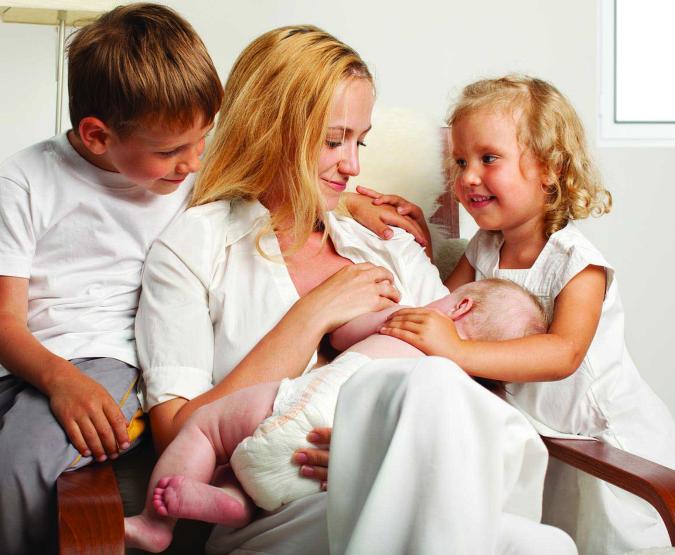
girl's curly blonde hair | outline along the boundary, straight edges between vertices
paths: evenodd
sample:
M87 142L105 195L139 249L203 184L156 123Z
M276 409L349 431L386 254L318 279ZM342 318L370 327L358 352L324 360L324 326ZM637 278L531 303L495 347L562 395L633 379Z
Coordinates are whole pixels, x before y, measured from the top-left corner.
M570 219L582 219L592 215L597 217L609 212L612 204L611 194L604 187L588 152L583 127L579 117L569 101L556 88L546 81L523 75L508 75L502 78L481 80L466 86L447 119L450 127L466 115L481 110L503 111L517 115L518 139L523 148L529 148L548 172L545 230L547 237L564 227ZM458 169L453 166L453 179Z

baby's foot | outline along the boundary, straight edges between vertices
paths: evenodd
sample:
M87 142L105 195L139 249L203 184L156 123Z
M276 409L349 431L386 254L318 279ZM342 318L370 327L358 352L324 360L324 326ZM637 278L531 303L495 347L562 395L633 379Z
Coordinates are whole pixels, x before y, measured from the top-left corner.
M155 553L163 551L169 546L172 540L172 533L175 520L173 519L150 517L144 514L132 517L128 517L124 519L125 536L125 548L136 548Z
M226 525L230 527L243 527L251 521L251 508L244 500L231 495L222 489L211 485L202 483L183 476L174 475L164 477L158 481L153 494L153 505L157 513L162 516L169 516L177 518L185 518Z

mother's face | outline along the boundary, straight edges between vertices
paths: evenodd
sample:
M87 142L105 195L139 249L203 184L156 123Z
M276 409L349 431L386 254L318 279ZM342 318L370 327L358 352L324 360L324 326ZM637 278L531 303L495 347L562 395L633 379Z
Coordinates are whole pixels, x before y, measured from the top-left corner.
M350 177L358 175L360 171L358 148L364 145L363 141L371 126L371 117L374 101L374 90L368 79L356 78L343 81L338 87L332 102L325 142L321 149L318 165L319 181L319 189L323 197L326 210L333 210L337 205L340 194L344 191Z

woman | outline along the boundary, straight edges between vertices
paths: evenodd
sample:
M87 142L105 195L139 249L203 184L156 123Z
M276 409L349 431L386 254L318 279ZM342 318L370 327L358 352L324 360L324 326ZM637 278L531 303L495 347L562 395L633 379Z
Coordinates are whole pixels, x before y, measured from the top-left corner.
M188 211L154 245L147 260L137 324L138 347L144 376L144 401L159 449L166 445L195 410L216 399L254 384L295 376L328 360L319 343L326 333L358 315L400 302L419 306L447 294L426 254L410 235L400 232L384 243L350 219L333 213L349 178L359 174L358 151L368 133L374 96L371 74L356 52L322 30L308 26L279 28L261 36L245 49L231 71L215 136ZM434 359L424 368L407 360L388 361L376 372L363 372L359 387L341 401L336 418L336 435L343 434L333 449L333 461L331 493L327 532L325 493L303 498L235 533L212 539L212 550L228 553L236 548L269 553L327 553L329 533L332 551L377 552L372 542L382 540L381 526L388 512L373 484L383 457L369 456L378 438L385 453L397 430L410 429L410 421L390 420L390 413L367 408L406 402L415 424L435 431L424 439L433 446L449 426L457 439L488 445L472 453L465 447L442 472L402 483L420 483L410 492L398 484L381 495L405 494L407 516L421 501L425 520L406 518L382 553L453 551L453 543L460 551L491 552L502 539L503 511L532 524L537 522L546 454L537 437L518 413L472 382L448 360ZM461 511L433 496L430 491L449 492L439 482L462 483L462 493L479 498ZM462 540L445 521L455 523L458 530L487 526L489 530L466 534ZM375 494L376 513L368 509L363 493ZM454 422L448 423L442 407L455 407ZM352 473L343 471L362 457L366 457ZM484 419L485 436L473 437L484 430L472 421ZM423 401L429 391L437 396L434 404ZM372 396L352 406L361 393ZM402 394L392 399L389 384ZM472 476L460 474L465 467L473 468ZM320 467L305 467L320 476ZM351 433L359 442L350 446ZM519 479L526 470L530 481Z

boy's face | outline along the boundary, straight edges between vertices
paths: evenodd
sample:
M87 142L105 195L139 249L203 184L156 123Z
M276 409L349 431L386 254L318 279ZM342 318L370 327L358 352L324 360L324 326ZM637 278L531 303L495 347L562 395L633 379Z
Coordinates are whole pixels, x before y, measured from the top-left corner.
M101 158L107 169L121 173L135 184L153 193L163 195L175 192L188 174L196 172L200 165L200 158L204 149L205 137L212 125L211 121L205 126L200 118L191 128L181 131L170 130L160 126L149 126L136 129L122 137L110 129L105 151Z

